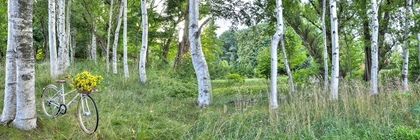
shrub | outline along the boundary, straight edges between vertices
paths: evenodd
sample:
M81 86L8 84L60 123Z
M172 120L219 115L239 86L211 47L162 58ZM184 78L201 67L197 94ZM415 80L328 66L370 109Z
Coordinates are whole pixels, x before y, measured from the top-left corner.
M312 77L317 75L319 72L319 64L317 64L312 61L311 62L309 67L302 69L295 70L292 75L293 75L293 78L294 82L299 83L305 83L310 82L311 78L310 80L311 75Z
M216 59L209 63L208 67L211 78L212 79L219 79L225 77L229 70L229 65L227 61L225 60Z
M197 85L195 82L191 82L179 81L172 80L167 83L168 84L167 86L168 90L167 90L170 97L184 98L188 97L192 97L196 96L198 92Z
M396 126L398 127L394 128L393 134L393 138L396 139L412 140L416 140L420 139L420 129L414 129L414 130L406 126Z
M237 73L230 73L226 76L228 80L228 81L230 84L242 82L245 82L245 78L239 74Z

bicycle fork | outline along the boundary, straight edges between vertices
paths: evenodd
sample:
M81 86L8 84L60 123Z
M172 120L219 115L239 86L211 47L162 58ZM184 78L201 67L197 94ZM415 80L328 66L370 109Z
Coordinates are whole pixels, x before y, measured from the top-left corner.
M82 94L81 98L80 103L81 101L81 106L83 113L81 113L85 116L90 116L91 115L91 111L90 110L87 102L89 101L87 100L86 100L84 96Z

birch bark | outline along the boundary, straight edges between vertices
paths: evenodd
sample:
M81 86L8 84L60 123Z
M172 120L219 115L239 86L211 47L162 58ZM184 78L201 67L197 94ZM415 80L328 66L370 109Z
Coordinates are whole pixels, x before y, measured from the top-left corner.
M339 57L338 30L338 21L336 5L337 0L330 0L330 11L331 23L331 27L332 55L332 65L331 84L330 99L333 100L334 100L338 99L338 95L339 77Z
M412 0L407 0L406 9L406 13L404 29L404 39L403 56L402 73L402 78L403 82L402 85L403 91L408 91L408 67L409 59L408 40L410 24L409 16L412 14Z
M9 0L10 5L9 10L9 22L12 22L11 26L9 25L11 31L8 38L11 43L7 45L15 45L16 60L16 69L15 73L16 79L16 89L15 93L11 93L16 95L16 115L13 120L13 125L17 128L23 130L30 130L36 128L36 123L37 119L36 117L35 94L35 62L33 46L32 20L33 16L33 0L14 0L16 1Z
M327 41L326 25L325 21L326 7L326 0L323 0L323 8L321 21L322 23L323 41L323 53L324 71L324 91L326 92L328 91L329 83L328 66L328 58Z
M49 3L48 8L48 15L49 13L48 22L48 33L49 41L50 59L50 74L52 78L56 77L58 74L58 64L57 55L56 32L56 1L54 0L49 0L48 3Z
M371 85L371 94L378 94L378 51L378 31L379 27L378 16L378 8L377 1L375 0L371 0L371 10L372 14L371 21L371 29L372 33L371 44L371 52L372 58L371 56L372 61L371 76L370 87Z
M109 13L109 22L108 27L107 40L106 55L106 68L107 72L109 72L110 66L109 55L110 43L111 39L110 41L111 31L112 23L113 7L113 0L111 0L111 3Z
M72 42L70 45L69 52L70 50L70 62L74 62L75 48L77 42L76 41L75 37L70 37L71 40L68 40ZM75 30L74 29L73 34L77 34L77 30Z
M280 40L282 41L280 41L281 43L281 47L283 55L284 63L286 71L288 75L289 81L290 93L294 93L295 90L294 85L292 74L289 66L287 55L284 45L284 33L281 34L283 34Z
M147 79L146 70L146 62L148 46L148 24L147 9L146 0L141 0L142 21L143 32L142 35L142 45L140 53L139 67L140 81L142 83L146 83Z
M418 44L418 60L420 66L420 33L417 33L417 39L419 43Z
M96 55L97 57L96 51L97 53L96 47L97 49L96 37L94 31L95 33L95 29L92 34L91 47L91 52L90 50L91 54L91 59L95 62L93 63L97 64L97 60Z
M271 109L275 109L278 108L277 95L277 63L278 65L277 60L278 60L277 55L277 51L278 45L280 38L282 35L280 30L283 30L278 27L276 32L271 38L271 69L270 88L270 94L269 101L270 107ZM279 3L277 2L282 0L277 0L276 3ZM281 10L277 10L278 13ZM277 9L280 9L278 6Z
M72 49L71 42L71 31L70 26L71 10L72 0L68 0L67 2L66 11L66 15L65 17L66 21L65 26L65 30L66 36L65 34L66 45L66 49L64 57L66 57L63 59L68 60L65 62L65 66L68 67L69 67L71 62L72 62L70 57Z
M118 19L117 24L117 26L115 30L114 40L113 49L113 55L112 59L113 63L113 73L116 74L117 72L117 59L118 61L117 54L117 49L119 36L119 32L121 24L122 17L124 8L123 1L120 6Z
M199 0L189 0L189 7L190 11L189 16L190 21L189 24L189 31L190 49L193 65L196 74L198 85L198 97L197 102L198 106L202 107L207 106L210 104L211 100L211 86L210 77L207 64L202 50L200 39L200 31L198 27L199 9L198 11L199 4Z
M58 30L58 39L59 43L58 54L58 73L61 74L64 72L67 67L66 64L66 52L68 52L66 46L66 41L65 34L66 36L65 25L65 4L64 0L56 0L59 2L57 3L58 9L58 22L57 26Z
M5 81L4 100L4 104L2 113L0 119L0 123L8 124L9 123L15 118L16 112L16 56L16 47L17 43L15 38L16 38L18 32L16 32L17 28L18 20L17 21L18 15L19 14L15 12L19 12L16 7L18 6L16 2L11 2L14 0L9 0L8 3L8 35L6 55L6 64L5 69L6 67L5 76Z
M123 31L123 59L124 71L124 75L126 78L129 77L129 73L127 59L127 38L128 40L127 35L127 0L123 0L123 8L124 6L123 15L124 26Z
M276 10L277 26L275 34L271 37L271 76L270 81L271 79L270 92L270 97L269 101L270 107L271 109L275 109L278 108L277 97L277 64L278 66L277 59L278 61L277 54L277 50L279 42L279 41L283 39L284 33L283 28L284 30L283 24L282 11L283 7L282 4L282 0L276 0ZM286 61L285 64L287 63Z

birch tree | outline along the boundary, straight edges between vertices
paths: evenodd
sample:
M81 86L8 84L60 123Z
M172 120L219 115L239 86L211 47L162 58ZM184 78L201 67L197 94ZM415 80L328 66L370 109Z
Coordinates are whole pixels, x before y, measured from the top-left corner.
M66 11L65 21L66 19L65 27L65 33L66 47L66 51L64 56L65 58L63 59L68 60L65 63L66 68L67 67L70 66L71 60L70 55L72 52L70 51L73 51L71 47L71 33L70 24L71 12L72 0L68 0L67 2Z
M371 0L371 15L372 13L371 20L371 30L372 34L371 43L371 56L372 54L371 60L372 58L371 77L370 85L371 87L371 94L378 94L378 64L379 66L378 59L378 31L379 27L378 16L378 5L376 0Z
M70 62L74 62L75 51L75 47L77 42L76 41L76 37L73 37L77 34L77 30L73 30L73 32L72 30L70 36L74 36L69 38L71 39L68 41L71 41L69 49L69 53L70 53L69 55L70 59L69 60Z
M284 33L283 29L284 29L283 25L282 8L282 0L276 0L276 10L277 26L275 34L271 37L271 76L270 81L271 79L270 92L270 97L269 101L270 107L271 109L275 109L278 108L277 97L277 52L278 44L281 39L283 39Z
M140 82L142 83L146 83L147 79L146 72L146 59L148 44L148 22L147 9L146 0L141 0L141 4L142 20L142 25L143 29L142 34L142 44L140 54L139 66Z
M407 91L408 89L408 67L409 59L408 40L410 24L409 22L410 22L409 18L412 13L412 0L407 0L406 7L406 13L404 29L404 39L403 56L402 72L402 76L403 84L402 82L403 91Z
M18 10L17 6L20 6L15 2L11 2L14 0L9 0L8 3L8 20L9 18L8 25L8 34L6 54L5 79L4 102L3 110L0 119L0 123L4 123L7 124L11 122L15 118L16 114L16 77L16 55L17 55L15 50L18 42L15 41L15 37L17 36L18 32L14 31L19 29L17 27L18 22L18 18L20 19L23 17L19 17Z
M59 74L62 74L65 70L67 68L66 64L68 60L66 60L66 54L67 50L66 45L66 41L65 34L66 36L65 25L65 4L64 0L57 0L58 14L58 22L57 26L59 46L58 51L58 70Z
M6 73L5 100L5 104L1 118L3 123L8 123L12 122L15 127L22 130L30 130L36 128L36 117L35 92L35 62L33 46L32 20L33 6L33 0L8 0L8 46L6 66L10 66L12 68L6 68ZM9 103L16 103L13 105ZM10 120L11 117L14 120ZM12 62L15 57L16 59Z
M420 33L417 33L417 41L419 42L418 45L418 60L420 66ZM415 82L418 82L419 78L420 80L420 75L416 78Z
M58 74L58 62L57 58L56 39L56 13L55 9L56 5L56 1L54 0L49 0L48 3L48 16L49 14L48 21L48 31L50 56L50 73L51 77L56 77Z
M117 22L117 26L115 30L114 40L113 47L113 54L112 58L113 64L113 73L116 74L117 72L117 48L118 44L119 32L121 24L122 17L124 8L123 3L121 3L119 11L118 21Z
M109 13L109 19L107 38L106 54L106 69L108 73L110 68L109 67L110 63L109 65L110 61L109 56L110 43L111 39L110 41L111 32L112 22L113 4L113 0L111 0L111 3Z
M207 106L210 104L211 100L211 82L210 75L208 70L208 66L204 57L204 56L201 45L200 38L200 30L198 25L199 11L198 9L199 5L199 0L189 0L189 21L190 19L189 26L189 33L190 47L190 51L192 59L193 66L196 73L197 80L198 84L198 97L197 102L198 106L202 107Z
M281 43L281 47L283 55L283 57L284 61L283 61L285 66L286 72L288 75L289 85L290 89L290 93L294 93L295 90L294 85L292 74L289 66L288 60L284 43L284 35L283 33L280 43Z
M129 73L127 59L127 0L123 0L123 8L124 6L123 15L124 26L123 31L123 59L124 71L124 75L126 78L129 77Z
M338 30L338 24L337 9L336 4L337 0L330 0L330 8L331 28L331 32L332 52L332 65L331 84L330 99L334 100L338 99L338 95L339 77L339 57Z
M97 60L96 55L97 57L96 51L97 53L96 47L97 49L96 37L94 32L96 31L93 29L94 31L92 32L91 43L91 50L90 48L91 59L93 60L95 64L97 64Z
M321 21L322 23L323 41L323 53L324 71L324 91L327 92L328 90L329 84L328 67L328 58L327 41L326 25L325 21L326 7L326 0L323 0L322 10L323 8Z

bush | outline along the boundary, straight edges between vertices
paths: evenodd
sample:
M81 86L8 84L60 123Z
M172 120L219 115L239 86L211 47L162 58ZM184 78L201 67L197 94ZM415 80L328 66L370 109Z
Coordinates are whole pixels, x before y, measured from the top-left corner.
M414 129L414 130L406 126L396 126L398 127L394 128L393 137L395 139L412 140L416 140L420 139L420 129Z
M168 84L167 87L168 95L171 97L184 98L188 97L192 97L196 96L198 92L197 85L195 82L191 82L179 81L172 80L167 83Z
M258 74L262 77L267 79L270 78L271 70L271 63L270 58L271 60L270 52L269 48L265 48L261 51L260 51L257 57L258 64L256 70Z
M228 73L229 69L229 65L227 61L225 60L215 59L217 60L213 60L208 66L211 79L220 79L224 77Z
M310 77L312 76L316 76L319 72L319 65L311 61L310 64L310 66L304 69L299 69L293 72L293 79L295 83L305 83L310 82Z
M173 76L178 76L175 78L183 79L187 78L191 78L195 77L195 72L190 55L189 53L188 53L184 55L181 61L182 62L179 62L176 68L176 70Z
M242 82L245 82L245 77L244 77L237 73L232 73L234 74L229 73L227 76L228 81L230 84Z

